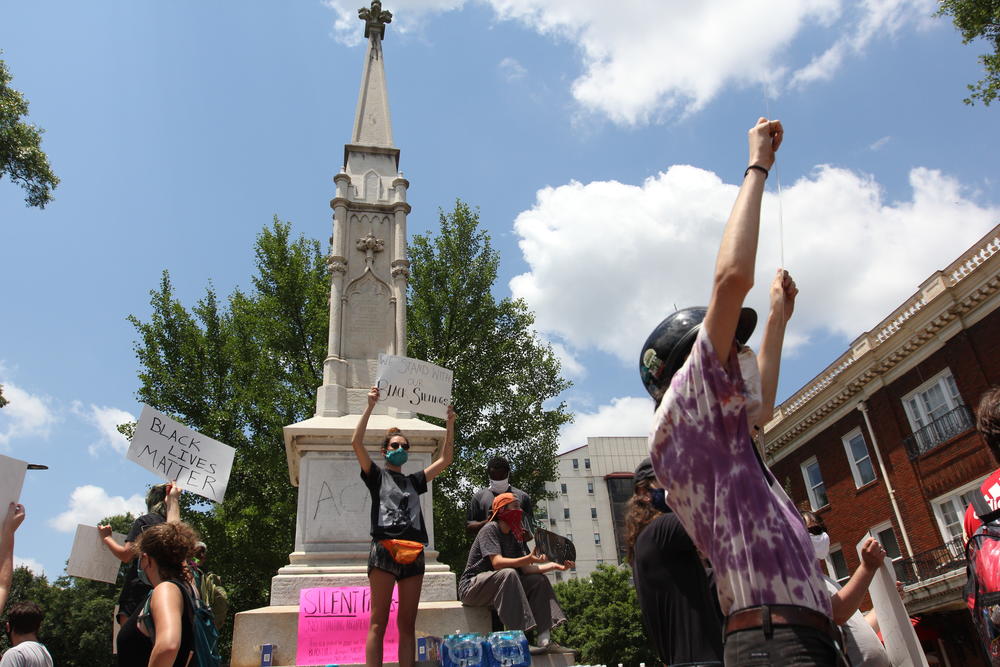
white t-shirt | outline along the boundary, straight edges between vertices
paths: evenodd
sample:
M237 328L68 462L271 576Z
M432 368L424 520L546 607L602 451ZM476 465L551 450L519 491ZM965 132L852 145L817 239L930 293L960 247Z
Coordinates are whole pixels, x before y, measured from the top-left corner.
M0 661L0 667L53 667L53 660L44 645L34 641L24 641L6 651Z

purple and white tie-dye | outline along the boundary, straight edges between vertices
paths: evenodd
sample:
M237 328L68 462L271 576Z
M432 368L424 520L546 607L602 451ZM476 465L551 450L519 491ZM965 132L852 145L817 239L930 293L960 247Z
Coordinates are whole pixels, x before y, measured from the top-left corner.
M721 609L728 614L744 608L768 604L792 604L810 608L830 616L830 598L821 577L810 539L796 508L771 473L758 463L746 420L742 380L734 348L725 368L720 362L709 337L702 328L687 361L675 375L655 415L654 429L650 436L650 455L657 478L668 493L667 501L698 548L709 557L715 572Z

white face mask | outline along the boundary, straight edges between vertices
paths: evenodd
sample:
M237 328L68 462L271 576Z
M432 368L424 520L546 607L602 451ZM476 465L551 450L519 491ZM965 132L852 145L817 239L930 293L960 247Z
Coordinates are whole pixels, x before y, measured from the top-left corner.
M762 425L760 412L762 405L762 384L756 356L751 348L744 346L738 353L738 360L743 381L746 401L747 418L751 431L754 425Z
M829 555L830 547L830 539L829 534L825 533L818 535L814 535L810 534L810 538L813 546L815 555L818 560L823 560Z
M490 490L497 493L501 493L507 491L509 484L509 477L501 480L497 480L489 479L489 486Z

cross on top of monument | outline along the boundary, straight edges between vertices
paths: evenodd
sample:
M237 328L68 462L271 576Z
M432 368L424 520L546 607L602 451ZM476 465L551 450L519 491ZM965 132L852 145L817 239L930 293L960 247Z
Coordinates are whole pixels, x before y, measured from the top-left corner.
M382 3L378 0L372 0L370 8L360 8L358 11L359 18L366 22L364 35L367 39L373 34L377 34L380 38L384 36L385 24L391 23L392 17L391 12L382 10Z

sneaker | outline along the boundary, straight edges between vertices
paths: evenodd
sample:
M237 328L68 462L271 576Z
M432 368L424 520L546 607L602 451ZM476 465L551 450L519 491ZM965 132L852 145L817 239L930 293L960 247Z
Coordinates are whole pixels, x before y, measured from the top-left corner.
M534 655L538 655L546 653L546 648L539 646L529 645L529 654Z

